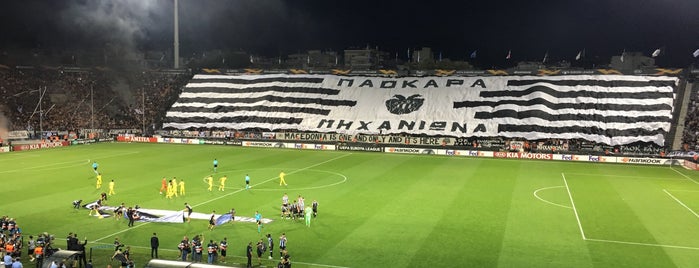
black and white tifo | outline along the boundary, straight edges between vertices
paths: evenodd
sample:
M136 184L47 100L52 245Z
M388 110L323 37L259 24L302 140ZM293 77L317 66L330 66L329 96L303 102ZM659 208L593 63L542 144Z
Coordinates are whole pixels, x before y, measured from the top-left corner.
M271 74L267 75L195 75L166 115L165 128L185 129L190 128L208 128L294 130L351 134L410 134L461 137L502 137L534 139L560 138L567 139L582 139L614 145L627 144L640 141L662 145L670 128L678 78L662 76L601 75L470 77L403 77L399 78L323 75L299 75Z

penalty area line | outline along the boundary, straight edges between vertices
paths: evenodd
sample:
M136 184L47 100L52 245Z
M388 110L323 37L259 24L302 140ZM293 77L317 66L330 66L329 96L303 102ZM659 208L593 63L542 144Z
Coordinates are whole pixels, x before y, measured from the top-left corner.
M699 214L693 210L677 198L673 195L669 193L666 189L663 189L664 192L677 202L682 206L688 210L695 216L698 218L699 218Z
M609 243L624 244L628 245L647 246L655 247L670 248L680 249L695 250L699 250L699 248L697 247L682 246L672 245L656 244L644 243L634 242L622 241L610 240L598 239L586 238L585 241L600 242Z
M699 184L699 182L698 182L695 180L684 174L673 168L670 169L672 170L689 180L696 184Z

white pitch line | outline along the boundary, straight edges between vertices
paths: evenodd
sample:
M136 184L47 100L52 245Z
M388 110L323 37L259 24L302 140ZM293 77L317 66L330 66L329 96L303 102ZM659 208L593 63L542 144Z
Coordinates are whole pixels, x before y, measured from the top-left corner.
M533 194L539 200L549 204L565 208L569 209L573 209L571 207L555 203L545 200L538 196L537 193L542 190L544 190L556 188L562 188L566 186L552 186L554 187L549 187L537 189Z
M699 184L699 182L695 180L680 172L673 168L670 169L672 170L684 177L693 182L696 184Z
M291 174L308 169L330 162L350 155L353 153L349 153L319 163L297 170L287 173ZM92 242L97 242L102 240L113 236L130 230L136 228L152 223L153 222L146 222L141 224L140 224L130 228L116 232L95 240ZM234 194L243 191L244 189L238 190L219 197L214 198L192 206L194 207L209 203ZM278 176L253 185L253 187L274 180L278 178Z
M583 240L586 240L586 237L583 229L581 223L576 207L573 200L571 192L564 174L562 172L561 174L564 181L565 187L568 193L575 216Z
M668 191L664 189L662 190L677 202L681 205L687 209L698 218L699 218L699 214L698 214L682 202L677 198L668 192Z
M586 241L601 242L611 243L624 244L630 245L649 246L656 247L671 248L682 249L695 250L699 250L699 248L697 247L682 246L670 245L658 244L640 243L636 242L618 241L613 240L595 239L587 238L589 239L585 239Z
M292 262L295 263L313 266L325 267L334 268L348 268L350 267L331 265L314 263L300 262L296 260ZM246 256L238 255L232 255L228 254L227 257L232 257L237 258L244 259L248 258ZM157 250L162 251L167 251L178 252L179 250L172 249L166 248L160 248ZM147 249L151 249L151 247L139 246L135 246L129 245L130 247L135 248ZM94 242L94 244L112 245L114 245L110 243Z

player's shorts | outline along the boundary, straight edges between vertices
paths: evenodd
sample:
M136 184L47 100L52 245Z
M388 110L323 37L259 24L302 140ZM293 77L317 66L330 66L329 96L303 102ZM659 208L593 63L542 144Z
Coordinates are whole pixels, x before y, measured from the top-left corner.
M246 184L249 184L249 181L246 181Z
M214 168L217 168L218 165L214 165Z
M209 223L211 225L215 225L215 222L212 220L210 220Z
M225 250L221 249L220 251L220 255L224 257L226 257L226 254L227 250Z

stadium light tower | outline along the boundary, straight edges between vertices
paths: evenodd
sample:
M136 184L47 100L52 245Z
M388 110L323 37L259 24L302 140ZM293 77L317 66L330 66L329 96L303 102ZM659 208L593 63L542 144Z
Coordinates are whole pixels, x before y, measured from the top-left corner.
M177 69L179 68L179 38L178 17L178 0L174 0L174 68Z

